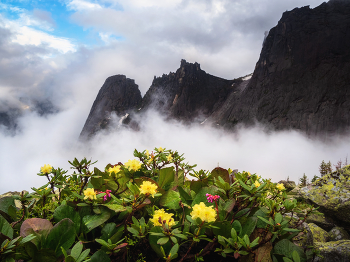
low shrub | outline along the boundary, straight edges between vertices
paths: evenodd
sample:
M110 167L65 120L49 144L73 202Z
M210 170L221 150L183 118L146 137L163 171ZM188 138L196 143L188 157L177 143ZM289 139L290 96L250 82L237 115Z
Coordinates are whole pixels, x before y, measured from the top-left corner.
M217 257L248 261L303 261L307 261L307 255L301 247L295 245L292 240L299 232L298 227L306 217L291 222L291 218L283 214L299 212L298 202L288 198L283 185L272 183L270 179L264 179L257 175L245 172L230 174L231 169L215 168L210 172L202 170L194 171L195 165L189 165L177 151L156 148L151 152L134 150L135 159L124 163L108 164L103 171L92 167L93 163L87 159L70 161L73 171L72 175L64 170L46 164L40 169L39 176L46 177L47 183L39 188L32 188L33 192L0 199L0 253L1 261L13 261L17 260L32 261L145 261L203 261ZM21 203L21 208L16 208L15 199ZM311 213L313 207L307 207Z

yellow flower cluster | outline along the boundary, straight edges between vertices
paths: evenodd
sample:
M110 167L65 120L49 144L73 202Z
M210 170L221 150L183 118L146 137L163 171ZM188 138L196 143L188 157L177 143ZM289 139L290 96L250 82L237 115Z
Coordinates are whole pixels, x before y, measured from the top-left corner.
M115 174L119 173L121 170L120 166L118 164L117 166L111 167L108 169L108 171L110 174L111 176L112 172L115 172Z
M276 189L282 190L286 189L285 188L283 184L281 183L279 185L278 183L276 187L278 188Z
M171 154L170 153L167 157L167 161L170 161L168 162L172 161L173 158Z
M165 150L161 147L158 148L159 153L163 152Z
M261 184L256 180L254 184L256 187L259 187Z
M52 166L48 164L44 164L43 168L42 166L41 168L41 172L45 174L51 173L52 169Z
M140 193L143 194L147 195L148 194L152 195L153 198L154 196L157 192L157 188L159 187L155 184L149 181L144 181L140 186Z
M173 218L171 217L175 214L170 213L166 213L163 208L155 211L152 219L149 220L155 225L153 226L162 226L162 225L159 221L159 217L163 224L164 220L166 224L168 224L169 227L175 225L175 222Z
M84 197L85 195L84 199L89 199L91 200L96 199L96 194L93 188L86 188L88 189L84 190Z
M203 221L210 222L212 222L216 220L216 214L215 210L211 207L207 207L203 202L200 202L200 204L196 204L193 206L193 210L191 213L192 220L193 219L199 218Z
M124 165L129 171L133 171L131 170L135 171L139 170L141 168L142 164L141 162L135 159L133 160L127 160L129 161L125 163Z

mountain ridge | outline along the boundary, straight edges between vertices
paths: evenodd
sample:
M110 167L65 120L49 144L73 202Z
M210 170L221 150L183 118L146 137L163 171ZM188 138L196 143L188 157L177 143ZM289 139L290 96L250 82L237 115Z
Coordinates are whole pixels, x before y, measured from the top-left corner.
M350 3L342 0L333 0L312 9L307 6L284 12L277 25L270 30L264 41L261 53L253 73L250 79L242 77L232 80L228 80L211 75L202 70L199 63L189 63L185 60L181 60L180 68L173 73L154 78L152 84L142 99L133 101L134 105L129 117L133 118L133 114L141 114L151 107L157 110L171 119L179 120L185 123L201 122L205 121L207 125L220 126L231 131L241 124L250 126L257 122L265 125L275 130L299 130L310 136L329 136L346 133L350 125L350 18ZM86 132L91 135L98 130L94 129ZM140 110L134 110L141 104ZM94 104L99 102L95 100Z

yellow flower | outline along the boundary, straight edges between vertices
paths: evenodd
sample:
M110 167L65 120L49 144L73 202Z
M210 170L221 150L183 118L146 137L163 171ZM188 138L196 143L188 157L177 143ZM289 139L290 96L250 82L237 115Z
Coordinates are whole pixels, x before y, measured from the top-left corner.
M162 222L162 224L164 220L167 225L168 223L168 226L172 226L175 225L175 222L173 218L171 217L175 214L170 213L166 213L163 208L155 211L152 219L149 220L155 225L153 226L162 226L162 225L159 221L159 217Z
M251 176L251 173L249 172L247 172L249 177Z
M159 153L163 152L165 150L161 147L158 148Z
M96 194L93 188L86 188L88 189L84 190L84 197L85 195L84 199L89 199L91 200L96 199Z
M255 181L254 185L257 187L259 187L261 184L257 181Z
M124 165L129 171L133 170L136 171L140 169L142 165L143 164L139 161L135 159L133 160L127 160L129 161L124 164Z
M147 159L151 156L150 155L149 150L146 150L145 155L146 153Z
M173 158L171 154L170 153L167 157L167 159L169 162L172 161Z
M121 170L120 166L118 164L117 166L111 167L108 169L108 171L110 174L111 175L113 171L115 174L116 174L120 172Z
M153 198L155 194L156 194L158 186L155 184L149 181L144 181L140 186L140 193L143 194L147 195L148 194L152 195Z
M282 190L286 189L285 188L283 184L281 183L279 185L278 183L276 187L278 188L276 189Z
M210 206L211 207L207 207L203 202L198 203L200 204L195 204L193 207L193 212L192 210L191 215L192 219L200 218L202 221L211 222L215 221L216 219L216 213L214 209Z
M41 172L45 174L51 173L52 169L52 166L48 164L44 164L43 168L42 166L41 168Z

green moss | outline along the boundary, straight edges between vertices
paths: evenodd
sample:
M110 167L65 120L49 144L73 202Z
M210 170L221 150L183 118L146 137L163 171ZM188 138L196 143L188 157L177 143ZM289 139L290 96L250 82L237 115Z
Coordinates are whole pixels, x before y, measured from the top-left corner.
M327 242L327 241L329 237L328 233L324 230L316 225L317 224L311 223L309 224L308 224L310 229L312 233L313 240L314 244L316 242Z

